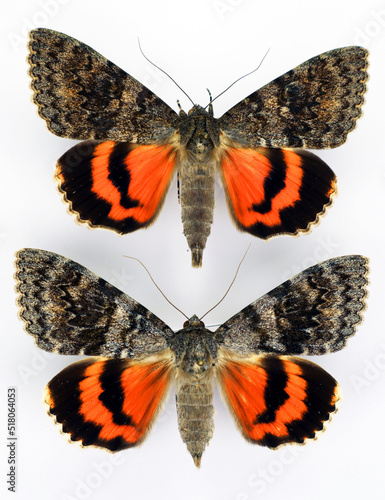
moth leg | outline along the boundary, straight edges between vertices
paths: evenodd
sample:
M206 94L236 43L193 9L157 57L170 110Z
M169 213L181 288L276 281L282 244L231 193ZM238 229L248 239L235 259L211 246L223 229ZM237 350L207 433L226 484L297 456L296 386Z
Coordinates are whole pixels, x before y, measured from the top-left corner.
M177 190L178 204L180 204L180 173L178 169L177 174Z

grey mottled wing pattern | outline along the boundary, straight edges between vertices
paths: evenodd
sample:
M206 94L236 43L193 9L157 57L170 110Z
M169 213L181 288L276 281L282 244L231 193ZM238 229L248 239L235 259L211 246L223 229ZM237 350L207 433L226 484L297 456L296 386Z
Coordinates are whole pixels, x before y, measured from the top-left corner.
M173 336L172 330L158 318L140 304L84 267L60 255L46 251L28 248L19 251L16 256L16 290L18 294L17 302L20 308L19 314L25 325L26 331L34 337L38 346L47 351L70 355L84 354L105 356L115 358L127 358L145 356L168 348L168 339Z
M245 308L226 322L216 330L215 337L219 344L239 354L262 353L273 353L285 355L318 355L342 349L350 336L354 334L356 325L361 321L361 313L365 308L365 303L368 267L368 259L358 255L350 255L331 259L307 269L279 286Z
M368 51L361 47L353 46L329 51L310 59L251 94L224 114L218 121L220 127L228 137L248 146L291 147L320 149L337 147L345 142L347 135L355 126L356 121L361 115L361 107L364 101L363 95L366 90Z
M75 139L92 139L136 142L143 144L159 142L174 131L173 123L179 117L169 106L143 85L87 45L64 34L47 29L40 28L30 31L29 54L30 75L32 79L33 101L38 107L39 115L45 120L50 131L59 136Z

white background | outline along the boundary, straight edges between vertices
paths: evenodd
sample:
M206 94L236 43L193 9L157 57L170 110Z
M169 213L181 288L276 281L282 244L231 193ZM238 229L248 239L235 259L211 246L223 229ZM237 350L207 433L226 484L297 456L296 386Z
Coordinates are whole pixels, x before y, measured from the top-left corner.
M0 281L1 291L0 496L12 498L6 489L6 388L17 386L18 438L17 497L21 499L196 499L246 500L263 499L383 498L385 386L384 289L384 207L385 173L384 146L385 40L385 2L372 0L325 0L321 2L229 0L147 0L127 1L23 0L3 5L1 20L1 160ZM343 394L338 414L317 441L272 451L244 442L217 393L214 437L203 456L201 469L197 471L178 434L173 393L144 445L116 455L67 443L41 404L43 387L55 374L77 358L47 355L37 348L18 320L14 294L13 271L14 252L26 246L54 251L79 262L110 281L150 309L174 329L181 328L184 318L167 304L138 264L122 257L127 254L142 259L168 298L189 315L201 315L223 295L249 242L253 242L236 282L225 301L205 319L207 326L221 323L253 300L306 267L334 256L357 253L371 258L371 286L365 320L343 351L314 359L340 382ZM318 154L337 172L339 192L334 204L311 234L296 238L280 237L264 242L236 230L229 219L222 190L217 186L215 219L200 270L192 269L186 241L183 235L174 182L158 221L151 228L121 237L106 230L92 230L76 225L61 201L52 178L56 161L74 142L49 134L32 103L26 61L26 32L39 25L62 31L88 44L151 88L175 110L178 97L187 112L190 103L171 81L151 67L139 52L137 41L139 35L145 54L174 77L196 103L207 105L207 86L215 96L241 75L256 67L269 47L271 51L258 72L240 82L214 103L217 117L257 88L311 57L337 47L358 44L370 49L370 78L364 114L345 146Z

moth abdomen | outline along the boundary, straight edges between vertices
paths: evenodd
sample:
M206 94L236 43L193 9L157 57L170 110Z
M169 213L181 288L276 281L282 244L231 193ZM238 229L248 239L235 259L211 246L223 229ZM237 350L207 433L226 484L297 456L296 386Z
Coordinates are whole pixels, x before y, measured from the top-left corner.
M215 171L215 163L211 161L204 163L191 163L187 161L182 164L180 172L181 186L181 205L183 229L192 253L192 265L199 268L202 264L202 253L211 229L211 225L213 221L214 199Z
M213 394L212 379L202 383L191 383L187 381L182 381L176 384L176 404L177 410L178 426L181 437L192 457L196 466L200 468L201 457L206 447L213 435L214 427L214 409L212 403Z

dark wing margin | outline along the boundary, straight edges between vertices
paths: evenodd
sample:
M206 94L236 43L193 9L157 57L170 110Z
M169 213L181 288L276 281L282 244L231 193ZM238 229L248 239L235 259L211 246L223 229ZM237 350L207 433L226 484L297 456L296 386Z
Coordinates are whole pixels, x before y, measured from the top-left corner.
M368 59L368 51L362 47L352 46L329 51L310 59L251 94L224 114L218 121L219 126L224 133L222 138L226 143L229 139L248 146L289 147L320 149L337 147L345 142L349 132L354 129L357 120L360 116L366 89Z
M49 29L39 28L30 32L29 52L28 61L30 68L29 73L32 79L33 101L38 107L39 115L45 120L49 130L58 136L81 140L87 139L129 141L144 144L159 142L173 132L173 124L179 117L172 109L146 87L87 45L64 34Z
M225 348L243 355L254 353L273 353L285 355L319 355L340 350L344 347L347 339L355 333L356 326L361 322L361 315L365 308L368 267L368 259L359 255L350 255L331 259L309 268L279 286L245 308L218 328L215 333L216 340Z
M128 358L146 356L168 348L168 339L174 335L171 329L143 306L84 267L62 256L48 251L27 248L17 252L15 277L19 316L24 322L26 331L35 338L36 344L44 350L61 354L74 355L82 354L115 358Z

